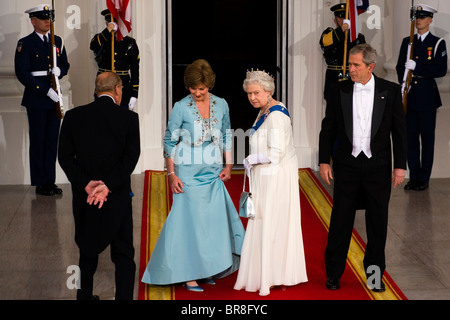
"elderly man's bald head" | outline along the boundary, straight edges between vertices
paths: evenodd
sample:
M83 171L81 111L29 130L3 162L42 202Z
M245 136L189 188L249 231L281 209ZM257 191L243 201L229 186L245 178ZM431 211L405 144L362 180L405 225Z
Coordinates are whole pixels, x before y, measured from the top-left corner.
M116 104L120 105L121 100L122 96L122 81L120 77L116 73L110 72L105 72L98 75L96 79L95 86L95 92L97 96L106 94L111 96L116 100Z

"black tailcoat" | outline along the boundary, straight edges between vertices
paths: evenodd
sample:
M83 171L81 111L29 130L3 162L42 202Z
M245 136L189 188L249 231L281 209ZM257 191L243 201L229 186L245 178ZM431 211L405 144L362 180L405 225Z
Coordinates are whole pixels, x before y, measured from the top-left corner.
M73 200L73 212L75 220L75 237L80 250L91 255L96 255L105 249L117 235L124 220L130 218L132 214L130 177L138 160L140 153L139 121L137 113L118 107L110 97L102 96L94 102L88 105L75 108L66 113L61 129L59 147L59 163L72 184ZM91 180L101 180L107 185L111 192L102 209L86 204L87 195L84 189Z
M327 272L328 277L340 278L344 270L354 222L355 213L358 205L359 197L364 197L366 208L366 221L368 236L368 240L364 262L366 268L371 265L378 265L383 273L385 266L384 250L387 232L387 225L388 207L391 189L392 167L392 153L394 168L406 169L406 127L400 85L375 77L375 88L372 121L371 141L370 145L372 154L370 160L362 154L356 158L352 155L353 143L353 91L354 83L350 80L341 82L334 86L331 93L333 98L327 101L326 115L322 123L319 145L319 162L329 164L336 138L337 138L337 148L333 158L334 180L334 189L333 206L327 247L325 257Z

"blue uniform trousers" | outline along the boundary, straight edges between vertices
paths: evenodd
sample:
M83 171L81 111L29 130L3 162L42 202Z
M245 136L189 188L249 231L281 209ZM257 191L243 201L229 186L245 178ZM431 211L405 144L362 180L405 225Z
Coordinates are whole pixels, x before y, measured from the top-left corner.
M422 111L408 110L406 117L407 121L408 156L408 166L410 170L410 179L416 181L428 183L431 175L434 158L435 132L436 124L436 117L437 111L434 109L427 111Z
M31 184L33 186L43 186L47 184L54 184L56 177L56 167L57 149L60 126L61 121L57 118L55 109L39 109L28 106L27 111L29 127L30 150L29 148Z

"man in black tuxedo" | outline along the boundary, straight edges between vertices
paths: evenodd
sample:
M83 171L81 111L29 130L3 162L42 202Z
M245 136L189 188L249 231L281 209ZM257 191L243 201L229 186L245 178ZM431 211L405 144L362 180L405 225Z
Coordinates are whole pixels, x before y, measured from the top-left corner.
M77 292L77 299L93 299L93 279L97 266L99 254L109 245L111 246L111 259L115 265L116 299L133 299L135 269L133 239L131 186L130 177L139 158L140 152L139 119L137 114L119 107L122 95L122 82L119 76L110 72L99 74L96 80L96 92L98 99L90 104L72 109L66 113L61 129L58 155L60 164L72 184L73 202L73 211L75 223L75 239L80 251L81 288Z
M362 44L351 49L349 57L349 68L351 80L343 81L334 86L327 102L326 114L323 120L319 144L320 177L328 184L333 177L330 161L333 145L337 137L337 149L333 157L334 185L333 207L325 256L327 278L326 287L333 290L340 288L340 280L345 268L358 200L362 196L366 206L366 226L368 239L364 260L364 267L369 280L373 266L377 268L380 276L371 289L377 292L385 291L385 286L381 279L385 269L385 245L387 233L388 209L392 181L395 187L404 181L406 166L406 125L400 86L379 78L372 74L377 56L376 52L369 44ZM392 150L394 158L394 169L392 173Z

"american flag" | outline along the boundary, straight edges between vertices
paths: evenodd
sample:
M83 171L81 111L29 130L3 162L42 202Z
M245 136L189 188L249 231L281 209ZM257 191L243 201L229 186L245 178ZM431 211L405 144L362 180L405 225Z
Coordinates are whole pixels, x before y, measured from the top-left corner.
M131 7L130 0L106 0L107 7L112 14L118 26L117 36L117 40L120 41L131 32L132 28L131 27Z
M359 25L358 16L363 13L366 12L369 6L369 0L349 0L349 19L351 22L350 37L350 41L353 41L357 39L359 32Z

